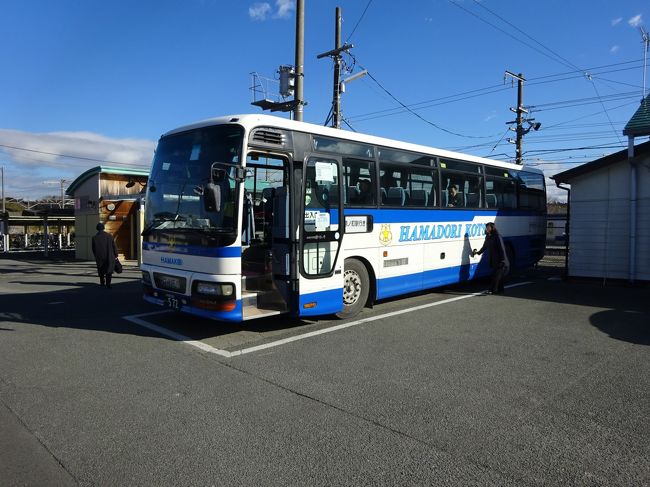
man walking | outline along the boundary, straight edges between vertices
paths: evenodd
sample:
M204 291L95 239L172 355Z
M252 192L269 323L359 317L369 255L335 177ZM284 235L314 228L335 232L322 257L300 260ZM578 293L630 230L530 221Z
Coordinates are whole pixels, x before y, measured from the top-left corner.
M105 286L111 289L111 281L115 266L115 262L117 255L117 249L113 236L104 231L105 226L100 221L96 227L98 232L92 239L92 250L96 263L101 286Z

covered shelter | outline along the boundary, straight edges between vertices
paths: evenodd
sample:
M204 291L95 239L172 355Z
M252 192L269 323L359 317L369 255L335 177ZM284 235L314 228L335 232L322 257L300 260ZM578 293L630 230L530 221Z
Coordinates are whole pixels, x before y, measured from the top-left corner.
M628 148L599 159L552 176L559 188L569 190L567 276L625 280L633 283L639 281L650 281L650 141L635 145L633 139L650 135L650 95L642 100L641 105L627 124L623 133L628 136ZM561 184L570 184L570 188Z
M75 233L76 249L75 258L83 260L93 260L91 241L96 232L96 225L100 222L104 223L106 231L112 234L115 239L120 258L127 260L140 260L141 236L144 218L144 199L148 176L148 171L134 168L98 166L90 169L80 175L71 183L65 192L75 200Z

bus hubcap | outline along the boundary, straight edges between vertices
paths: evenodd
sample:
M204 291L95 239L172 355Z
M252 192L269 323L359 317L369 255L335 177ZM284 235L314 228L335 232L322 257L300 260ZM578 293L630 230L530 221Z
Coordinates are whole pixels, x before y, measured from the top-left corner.
M343 296L344 304L348 306L354 304L358 300L361 293L361 280L358 274L354 271L350 270L346 270L344 274L344 294Z

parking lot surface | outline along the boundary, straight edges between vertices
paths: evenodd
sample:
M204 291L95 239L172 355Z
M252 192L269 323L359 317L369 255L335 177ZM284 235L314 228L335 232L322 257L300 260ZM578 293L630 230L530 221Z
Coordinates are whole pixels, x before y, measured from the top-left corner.
M598 282L565 282L559 279L561 259L546 259L539 268L513 275L504 296L481 295L485 281L470 282L379 303L351 320L322 319L305 321L281 316L234 326L167 312L141 301L137 267L127 267L110 290L98 287L92 263L1 260L0 265L0 440L0 477L5 485L650 485L650 305L646 288Z

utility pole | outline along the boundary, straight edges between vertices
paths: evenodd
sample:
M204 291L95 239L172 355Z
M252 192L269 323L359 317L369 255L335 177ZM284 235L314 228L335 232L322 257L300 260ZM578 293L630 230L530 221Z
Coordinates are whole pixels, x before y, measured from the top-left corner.
M335 128L340 128L341 113L340 110L340 80L341 58L339 54L334 57L334 68L333 91L332 122L332 126ZM341 8L336 6L335 15L335 51L341 48Z
M643 77L643 83L642 102L646 95L646 75L647 57L647 53L650 47L650 37L647 31L642 27L640 27L641 34L644 45L644 54Z
M2 210L3 216L6 211L5 201L4 184L4 166L0 166L1 186L2 208Z
M61 179L60 182L61 203L61 205L62 210L65 206L64 186L64 185L67 181L65 179Z
M516 123L516 127L514 130L516 134L516 152L515 163L521 165L522 163L522 142L524 133L523 122L523 113L528 113L523 107L523 87L525 79L521 73L515 74L508 71L505 71L504 77L509 76L517 80L518 86L517 101L517 105L516 109L510 108L510 110L516 113L516 119L514 123Z
M295 97L294 120L299 121L303 121L303 102L304 58L304 0L296 0L296 34L295 57Z
M321 59L325 57L331 57L334 63L333 95L332 104L332 127L336 128L340 128L341 116L340 104L341 86L340 74L341 68L341 54L348 51L355 46L348 44L341 45L341 8L336 6L335 23L335 45L334 49L321 54L317 55L317 59Z

